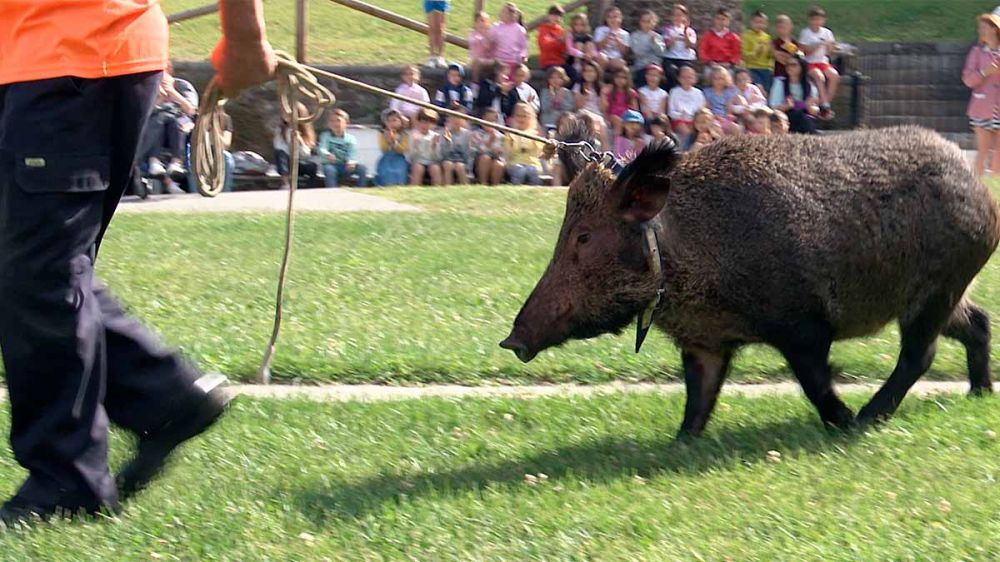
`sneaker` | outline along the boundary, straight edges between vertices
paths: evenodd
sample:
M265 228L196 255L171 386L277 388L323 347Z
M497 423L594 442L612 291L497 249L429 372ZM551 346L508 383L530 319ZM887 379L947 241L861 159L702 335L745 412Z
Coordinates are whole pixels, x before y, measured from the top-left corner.
M819 117L821 120L828 121L834 119L835 115L834 111L828 107L820 108Z
M154 178L161 177L167 175L167 170L159 159L151 158L149 162L148 170L147 175Z
M448 67L448 63L444 57L442 56L438 56L435 61L436 67L437 68L441 69L445 69Z
M127 499L143 489L160 474L167 462L169 455L182 443L200 434L216 422L225 411L232 398L220 385L225 378L219 375L207 385L213 385L207 392L183 406L175 409L174 417L165 423L161 428L139 438L136 455L121 471L116 478L121 500ZM211 379L210 375L201 378L199 382Z
M165 190L169 194L183 194L188 193L184 189L180 188L176 183L170 183Z
M177 161L172 161L168 166L166 170L169 175L173 176L177 175L184 176L188 173L187 172L183 165Z
M426 67L433 69L433 68L437 68L437 57L433 56L430 56L425 64Z

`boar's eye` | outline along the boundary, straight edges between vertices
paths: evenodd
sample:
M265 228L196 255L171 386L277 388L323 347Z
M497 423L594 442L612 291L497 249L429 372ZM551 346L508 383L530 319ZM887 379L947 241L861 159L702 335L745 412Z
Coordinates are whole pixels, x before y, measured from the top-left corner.
M578 244L584 244L588 242L590 238L590 234L588 233L582 233L578 235L577 240Z

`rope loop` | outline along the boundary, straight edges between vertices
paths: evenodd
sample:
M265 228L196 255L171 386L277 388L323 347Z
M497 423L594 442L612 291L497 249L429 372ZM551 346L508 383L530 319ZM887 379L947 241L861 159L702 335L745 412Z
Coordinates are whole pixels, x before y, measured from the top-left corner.
M217 78L213 78L203 95L199 110L199 115L192 137L192 159L198 191L204 196L213 197L222 192L225 180L224 172L223 109L228 100L223 97ZM277 60L276 76L279 107L282 117L296 128L301 124L315 121L327 107L333 105L336 99L333 93L322 85L310 69L283 51L275 52ZM307 107L305 115L295 115L293 97L303 101Z

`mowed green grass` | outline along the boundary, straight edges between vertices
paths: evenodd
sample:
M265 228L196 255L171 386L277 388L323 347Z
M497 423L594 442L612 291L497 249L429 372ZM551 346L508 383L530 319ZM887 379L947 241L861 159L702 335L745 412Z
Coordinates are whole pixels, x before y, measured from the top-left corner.
M551 560L996 560L1000 554L1000 445L990 433L1000 427L1000 404L995 397L976 401L957 396L905 400L898 416L880 430L852 437L827 434L803 398L723 398L705 438L688 444L671 440L682 411L682 396L617 395L589 399L487 400L431 400L373 404L243 401L213 430L182 449L172 472L132 502L119 520L87 524L62 523L0 533L0 558L13 561L34 560ZM23 477L6 453L0 457L0 481L9 493ZM115 466L125 457L125 442L113 442ZM768 461L771 450L780 452L780 463ZM0 412L0 430L6 430L7 412ZM848 399L856 408L865 397Z
M829 12L829 25L841 41L942 41L971 42L975 37L975 16L994 9L994 0L956 0L945 2L937 0L827 0L818 3ZM309 57L310 61L337 64L376 63L380 64L421 62L426 52L426 39L422 35L324 0L311 0L309 4ZM207 57L219 36L217 16L209 16L172 26L172 56L178 59L200 60ZM291 52L294 48L294 0L269 0L265 4L270 36L275 45ZM783 12L793 17L797 29L806 23L806 13L816 0L745 0L744 7L746 14L760 8L772 16ZM472 21L472 1L453 1L447 30L462 37L466 37ZM421 21L425 21L421 0L372 0L373 4ZM543 14L551 2L547 0L522 0L517 3L529 21ZM209 0L163 0L165 11L172 13L206 4ZM450 59L464 60L468 57L464 50L449 45L447 53ZM487 4L488 10L496 20L502 3L494 1ZM533 33L529 39L531 53L538 51Z
M438 382L478 384L486 383L656 381L677 379L680 367L678 353L664 336L652 332L640 355L633 352L634 333L576 342L543 353L531 363L523 364L496 344L506 336L517 313L550 259L565 205L565 189L460 187L447 189L400 188L367 192L421 207L422 213L302 213L298 216L283 328L273 371L279 381L408 384ZM274 293L283 240L283 214L120 214L110 230L97 269L134 312L193 357L204 369L221 371L239 380L253 380L271 328ZM895 329L873 337L835 344L831 358L842 381L882 379L893 367L898 349ZM786 377L785 363L775 352L763 347L749 347L734 361L733 380L751 382ZM965 378L964 349L944 339L928 378ZM982 273L972 294L988 311L1000 311L1000 273L995 259Z

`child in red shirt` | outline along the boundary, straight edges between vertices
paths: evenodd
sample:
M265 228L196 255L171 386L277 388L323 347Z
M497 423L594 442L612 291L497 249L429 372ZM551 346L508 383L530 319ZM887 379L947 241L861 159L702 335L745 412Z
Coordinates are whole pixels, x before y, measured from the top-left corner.
M731 18L729 12L721 7L716 13L713 19L713 29L703 35L699 47L699 60L705 64L706 78L712 65L717 64L729 69L739 64L741 59L741 41L740 36L729 29Z
M554 5L549 8L546 21L538 27L539 63L542 69L546 70L554 66L563 66L566 61L566 31L561 25L565 12L561 6Z

